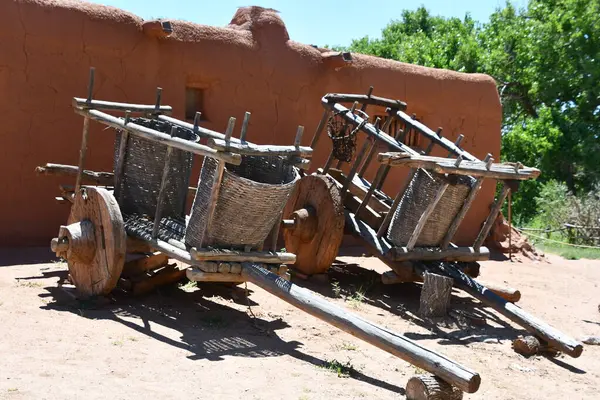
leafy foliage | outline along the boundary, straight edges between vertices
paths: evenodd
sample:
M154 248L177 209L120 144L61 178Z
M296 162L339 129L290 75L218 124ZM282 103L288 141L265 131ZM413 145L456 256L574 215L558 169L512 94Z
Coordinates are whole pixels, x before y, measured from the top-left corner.
M543 173L539 181L526 183L514 197L514 212L523 222L531 219L536 213L535 197L539 195L544 182L554 180L565 183L571 193L588 192L600 178L600 0L530 0L526 9L517 9L510 3L493 13L486 24L477 23L468 14L462 19L433 16L423 7L413 11L404 11L400 19L391 22L383 29L381 38L373 39L366 37L353 41L347 50L389 58L410 63L465 72L487 73L496 80L503 107L504 116L502 148L503 159L518 161L542 169Z

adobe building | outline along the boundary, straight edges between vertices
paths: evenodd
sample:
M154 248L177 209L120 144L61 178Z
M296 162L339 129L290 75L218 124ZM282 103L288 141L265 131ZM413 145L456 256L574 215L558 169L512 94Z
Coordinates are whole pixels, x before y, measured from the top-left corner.
M0 246L46 245L67 218L68 207L54 202L60 180L36 176L34 167L49 162L77 165L83 119L72 111L71 102L73 96L85 97L89 68L96 67L94 98L135 103L153 103L157 85L163 88L163 104L172 105L177 119L191 118L197 109L203 112L202 126L224 132L229 116L236 116L240 122L246 110L252 113L247 139L257 143L291 144L298 125L306 126L303 144L308 144L322 114L321 97L328 92L363 93L372 85L375 94L408 102L408 112L433 129L443 127L445 136L453 141L461 133L465 135L463 147L478 158L484 158L489 151L498 160L500 147L501 106L494 81L486 75L459 73L422 67L356 54L347 63L326 50L292 41L280 16L274 10L252 7L239 9L227 27L213 27L171 20L172 32L165 32L160 23L144 21L139 17L115 8L68 0L0 0L0 112L3 122L0 126ZM92 122L86 169L112 171L114 132ZM488 212L494 193L494 182L486 182L477 202L471 209L456 238L458 243L472 241ZM329 140L324 136L314 154L312 168L323 165L330 149ZM394 174L383 189L394 195L402 181L402 173Z

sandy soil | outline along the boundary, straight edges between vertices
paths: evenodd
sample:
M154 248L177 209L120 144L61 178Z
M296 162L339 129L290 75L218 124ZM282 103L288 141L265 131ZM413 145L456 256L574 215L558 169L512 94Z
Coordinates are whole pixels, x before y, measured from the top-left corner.
M110 303L99 308L75 301L57 286L66 275L64 264L45 261L46 251L22 250L0 251L0 399L134 399L139 398L308 399L403 398L405 383L416 371L415 367L303 313L260 289L249 285L251 308L257 319L249 318L243 288L169 287L136 300L117 293ZM343 257L340 264L332 269L327 279L300 283L374 321L405 335L478 371L483 379L478 393L464 396L469 399L600 399L600 347L586 346L583 355L576 360L566 356L525 358L511 351L511 340L524 332L458 291L453 295L453 307L479 312L487 317L487 327L458 326L450 319L433 324L417 318L419 287L414 284L382 286L376 272L387 269L375 259ZM600 289L600 261L569 261L550 257L551 263L484 262L482 268L482 279L518 287L523 295L521 306L572 336L600 335ZM335 360L355 368L350 377L343 377L322 366ZM364 299L355 293L365 291Z

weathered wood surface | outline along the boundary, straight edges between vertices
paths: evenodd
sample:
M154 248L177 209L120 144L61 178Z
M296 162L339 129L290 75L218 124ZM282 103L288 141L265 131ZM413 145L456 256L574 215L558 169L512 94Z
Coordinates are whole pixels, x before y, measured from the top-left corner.
M437 377L429 374L421 374L410 378L406 386L406 400L459 400L463 399L463 392Z
M515 303L519 301L521 297L521 293L518 289L489 282L484 282L478 279L478 282L489 290L501 297L505 300L510 302Z
M127 123L126 125L124 120L102 112L98 110L94 110L76 109L75 111L82 116L93 119L106 125L117 129L126 130L133 134L151 141L194 153L194 154L216 158L235 165L239 165L242 157L238 154L218 151L207 146L176 137L133 123Z
M515 164L503 163L493 163L488 170L485 162L481 161L462 161L457 167L455 159L444 158L420 155L414 155L403 153L391 153L380 153L377 159L379 163L395 166L403 166L413 168L422 168L434 171L441 174L446 174L463 175L503 180L505 179L518 180L535 179L540 175L541 171L535 168L521 166L519 169Z
M36 167L35 171L37 175L57 176L76 177L79 170L77 166L52 163L48 163L44 165ZM90 184L110 186L114 184L114 177L113 173L107 172L97 172L88 170L84 170L82 174L82 184Z
M439 354L425 348L419 344L401 335L394 333L383 327L378 326L327 301L308 290L297 286L273 274L256 264L242 262L242 277L274 295L298 308L355 336L414 365L438 376L464 391L472 393L478 390L480 383L480 376L475 372Z
M478 252L472 247L454 247L443 250L438 248L420 248L420 247L409 249L406 247L395 247L390 250L390 258L396 261L421 260L426 261L440 260L451 261L484 261L489 259L490 254L488 248L481 246Z
M442 317L446 315L450 304L451 293L453 285L453 279L448 277L426 272L423 276L423 284L420 296L420 307L418 312L421 317Z
M557 330L538 318L528 313L516 305L507 301L476 281L447 263L438 262L436 263L420 263L418 267L424 271L428 271L453 278L456 287L466 292L478 300L492 308L507 318L521 326L534 335L544 340L554 348L575 358L580 356L583 350L582 344L570 337Z
M302 156L304 157L312 155L313 149L307 146L299 146L297 147L292 145L288 146L270 145L259 145L248 142L239 143L230 142L228 146L225 140L213 138L208 140L208 146L220 151L232 151L243 155L266 156Z
M295 211L311 207L317 219L313 237L307 237L302 230L290 229L285 229L283 234L286 250L296 255L295 268L307 275L326 272L337 256L343 238L344 222L344 210L337 184L332 178L322 175L310 175L302 178L296 185L284 209L283 219L291 219Z
M225 140L225 134L205 128L183 121L179 120L175 118L164 115L159 115L158 119L165 122L168 122L175 125L192 130L201 137L210 138L221 139ZM230 142L235 143L241 143L240 139L234 137L230 137Z
M138 281L131 282L131 290L134 295L142 295L150 292L160 286L171 284L181 281L186 275L186 271L180 269L174 264L165 267L150 276Z
M498 215L507 196L510 191L510 186L505 183L502 188L501 192L498 197L493 204L489 213L475 241L474 248L477 252L481 247L495 222Z
M370 189L365 186L362 179L355 175L350 182L347 177L340 169L329 169L328 174L336 180L341 185L348 183L348 191L360 199L362 203L365 199ZM378 213L387 212L390 210L390 206L375 197L370 196L366 204ZM322 173L322 169L318 169L318 173Z
M191 248L190 253L193 259L199 261L211 261L234 262L248 261L255 262L278 264L293 264L296 260L296 255L292 253L280 252L247 252L228 250L212 250Z
M344 94L334 93L332 94L328 94L323 97L327 102L332 103L351 103L358 102L367 105L375 105L385 107L389 107L396 110L406 110L407 104L399 100L394 100L368 94L367 95L349 94Z
M107 190L88 186L85 190L85 200L81 192L76 195L68 219L68 224L75 224L84 221L89 221L93 226L94 245L92 258L88 260L77 256L78 249L75 245L70 247L66 255L70 274L79 293L84 297L108 294L116 285L122 271L125 260L126 242L126 236L122 216L115 198Z
M162 218L163 211L165 200L165 192L171 171L171 165L172 147L167 147L165 156L164 161L163 169L155 213L152 233L152 237L156 238L158 235ZM173 126L173 132L175 129Z
M123 277L129 277L141 274L151 270L157 269L165 266L168 264L169 260L168 256L164 254L158 252L151 255L141 257L125 263L123 267L122 274Z
M194 267L191 267L186 270L186 275L188 279L192 281L203 282L224 282L241 283L246 280L238 273L236 273L205 272L198 268Z
M520 337L514 340L512 344L514 351L526 357L532 356L538 354L542 348L540 341L536 337L532 336L526 336L524 337Z
M72 107L77 108L103 110L110 110L126 112L130 112L154 114L158 113L167 114L172 114L172 107L167 105L159 106L158 110L156 109L156 105L150 105L126 103L98 100L93 100L89 101L83 98L74 97L72 101Z

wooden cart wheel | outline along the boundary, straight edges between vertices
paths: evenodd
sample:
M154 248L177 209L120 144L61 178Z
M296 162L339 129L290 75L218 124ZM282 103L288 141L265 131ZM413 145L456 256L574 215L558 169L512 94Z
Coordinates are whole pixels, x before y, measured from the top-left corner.
M309 275L326 272L337 256L344 235L344 211L338 187L332 179L322 175L309 175L300 179L289 199L283 213L283 218L287 220L294 220L293 227L285 228L283 235L287 251L296 254L296 262L293 267L304 274Z
M463 392L459 389L455 387L435 376L430 374L423 374L412 377L408 382L406 388L406 398L409 400L461 400L463 397Z
M114 289L122 272L126 251L126 235L122 216L116 200L112 194L105 189L92 187L87 187L76 194L68 220L68 225L60 227L58 238L54 238L51 245L52 249L58 256L66 259L72 280L82 298L107 294Z

